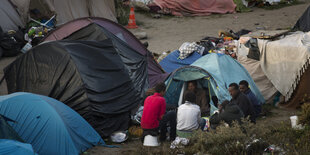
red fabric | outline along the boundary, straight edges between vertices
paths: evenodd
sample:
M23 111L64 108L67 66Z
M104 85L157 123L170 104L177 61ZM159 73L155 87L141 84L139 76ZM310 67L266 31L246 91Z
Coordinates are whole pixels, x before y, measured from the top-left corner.
M166 10L169 9L173 15L178 16L186 15L199 16L209 15L213 13L218 13L222 14L229 13L234 13L235 11L236 4L232 1L234 0L154 0L154 3L159 6L162 10Z
M147 97L144 103L144 107L142 116L141 121L141 127L144 129L153 129L159 127L159 121L163 118L161 117L165 114L166 108L166 102L164 98L159 93L155 93L154 95Z

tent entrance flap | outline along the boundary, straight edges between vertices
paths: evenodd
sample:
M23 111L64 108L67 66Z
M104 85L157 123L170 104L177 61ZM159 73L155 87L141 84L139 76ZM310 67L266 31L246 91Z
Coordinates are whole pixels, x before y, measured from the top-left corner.
M178 70L178 71L174 73L173 80L185 81L186 82L190 81L197 80L210 77L206 72L200 69L192 67L185 67L181 70Z
M165 97L166 99L167 104L169 104L175 106L180 106L183 102L184 104L183 98L184 100L184 95L187 90L187 81L174 80L172 77L170 85L167 86L167 89ZM217 108L212 101L212 96L216 96L212 87L211 88L211 83L209 79L210 78L203 78L199 79L196 79L197 83L197 87L200 89L202 89L206 92L205 96L206 94L207 101L210 106L210 115L213 114L214 111L218 109Z

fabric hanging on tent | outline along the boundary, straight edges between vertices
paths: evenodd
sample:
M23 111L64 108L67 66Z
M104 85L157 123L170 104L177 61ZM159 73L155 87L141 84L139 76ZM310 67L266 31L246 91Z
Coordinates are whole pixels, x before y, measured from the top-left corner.
M271 41L258 39L258 45L260 50L261 56L261 62L260 60L261 67L265 74L272 83L277 90L284 96L286 101L289 100L296 87L299 82L300 78L303 74L309 65L310 59L310 52L309 48L310 42L310 32L306 33L300 32L296 32L286 36L282 39L274 41Z
M259 89L263 96L266 101L270 99L277 91L277 90L273 85L269 79L267 78L262 69L259 61L248 58L245 56L238 56L238 62L244 66L246 70L247 70L253 79L255 83Z

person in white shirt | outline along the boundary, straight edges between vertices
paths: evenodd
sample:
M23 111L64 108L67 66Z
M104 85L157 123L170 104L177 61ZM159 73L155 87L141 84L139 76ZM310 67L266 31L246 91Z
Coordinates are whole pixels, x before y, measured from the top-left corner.
M186 135L192 134L191 133L191 132L200 128L203 129L204 126L206 122L205 120L201 118L201 113L200 108L196 103L195 105L196 98L195 93L191 92L193 91L189 91L185 93L185 103L181 105L178 107L177 118L177 132L178 136L185 137L187 137ZM187 133L189 133L189 134L185 134Z

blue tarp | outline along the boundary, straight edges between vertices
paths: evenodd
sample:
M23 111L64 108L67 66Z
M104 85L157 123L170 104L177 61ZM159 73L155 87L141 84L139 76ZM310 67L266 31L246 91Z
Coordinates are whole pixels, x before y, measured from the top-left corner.
M168 73L170 73L181 67L190 65L191 64L195 61L202 57L201 55L196 52L194 52L189 56L185 59L179 59L179 55L180 55L178 50L176 50L168 55L161 61L159 63L164 70Z
M261 102L261 103L265 103L265 102L264 98L251 77L245 68L238 62L234 59L227 55L212 53L214 54L209 54L205 56L204 56L193 63L192 66L196 66L201 68L205 70L213 77L217 84L217 88L215 85L212 85L213 89L220 100L226 99L230 101L231 97L228 91L229 84L233 83L237 83L238 85L241 80L246 80L249 84L250 88L256 96Z
M0 154L3 155L37 155L34 151L31 145L29 144L23 143L13 140L4 139L0 139Z
M104 145L104 142L97 132L77 113L64 104L54 99L45 96L28 93L15 93L5 96L0 96L0 114L15 121L16 122L8 122L24 141L32 145L35 151L40 154L53 155L72 155L79 154L95 145Z

